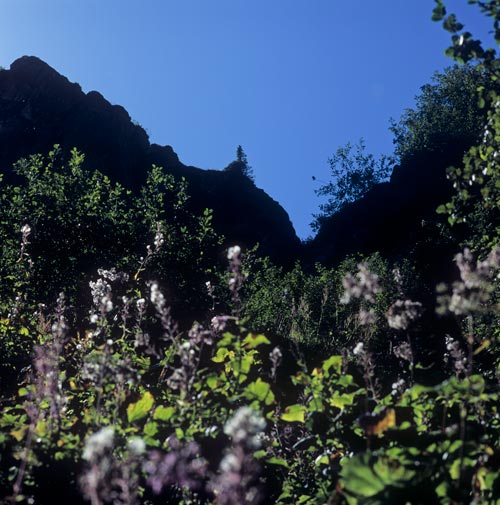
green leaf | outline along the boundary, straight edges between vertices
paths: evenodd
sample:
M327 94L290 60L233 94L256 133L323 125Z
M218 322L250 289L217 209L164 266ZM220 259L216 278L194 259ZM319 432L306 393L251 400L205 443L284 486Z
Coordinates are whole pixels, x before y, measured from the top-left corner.
M127 417L129 422L131 423L141 419L147 416L151 409L154 403L154 399L150 392L145 392L142 398L138 402L130 404L127 408Z
M337 408L342 409L346 406L353 405L354 401L355 394L350 394L344 393L342 394L337 391L335 391L332 396L329 400L330 405Z
M153 422L150 422L145 425L143 430L145 435L152 437L158 433L158 427L157 423Z
M342 357L340 356L334 355L336 356L332 356L323 362L323 366L322 367L325 373L326 378L330 375L328 373L331 367L333 367L335 372L338 374L342 373L341 372L342 364Z
M220 376L220 377L213 375L211 375L206 378L206 383L210 390L212 390L216 389L225 382L227 382L227 380L225 376Z
M286 468L289 468L289 464L288 463L285 459L276 457L272 457L267 460L267 463L275 465L282 466Z
M266 405L271 405L275 399L274 394L271 390L270 385L259 378L257 380L249 384L246 387L244 391L244 395L248 400L252 400L256 399L261 402L265 402Z
M244 346L248 349L254 349L259 346L263 344L269 344L271 343L269 339L263 335L259 334L255 334L249 333L247 337L242 342Z
M444 20L443 25L444 29L449 32L454 33L458 32L464 28L462 24L457 22L456 16L453 14L451 14Z
M307 412L307 408L303 405L295 404L290 406L286 407L284 412L281 416L281 419L288 422L299 422L304 423L305 417L305 413Z
M225 360L228 355L234 356L234 351L230 351L229 349L225 348L219 348L216 353L216 355L212 357L212 361L216 363L221 363Z
M444 5L443 5L441 0L436 0L436 1L438 5L433 9L432 20L433 21L439 21L443 19L446 14L446 10Z
M416 474L414 470L407 469L398 459L387 458L383 456L378 457L369 453L362 453L344 461L341 476L342 487L352 495L358 497L374 497L383 491L384 489L392 487L403 488L407 487Z
M260 459L266 456L267 454L266 450L262 449L253 453L253 457L256 459Z
M175 410L174 407L170 407L158 406L155 410L153 417L153 419L163 421L168 421L172 416Z

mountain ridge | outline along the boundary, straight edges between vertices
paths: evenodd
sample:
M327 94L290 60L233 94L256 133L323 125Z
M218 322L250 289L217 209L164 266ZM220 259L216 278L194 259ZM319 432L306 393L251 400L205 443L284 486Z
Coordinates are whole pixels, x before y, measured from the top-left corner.
M45 154L57 143L66 152L75 147L85 154L87 167L99 170L131 189L137 189L145 179L147 169L153 164L162 166L177 179L183 177L188 181L189 204L193 211L202 212L206 207L214 210L214 228L226 237L226 245L237 243L244 247L251 247L258 243L261 254L268 255L275 261L283 264L294 261L300 250L300 243L289 217L281 205L246 177L229 171L205 170L183 164L171 146L151 143L143 127L134 123L124 107L112 104L98 91L83 92L79 84L72 82L36 56L23 56L12 63L10 68L0 71L0 169L8 180L13 177L11 166L19 159L35 153Z

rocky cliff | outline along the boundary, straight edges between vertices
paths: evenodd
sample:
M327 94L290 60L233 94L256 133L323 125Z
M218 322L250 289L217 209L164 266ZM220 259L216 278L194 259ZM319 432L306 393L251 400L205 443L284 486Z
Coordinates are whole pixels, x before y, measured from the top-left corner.
M38 58L25 56L13 62L9 69L0 71L0 170L8 179L12 177L12 164L20 158L35 153L47 153L55 143L68 151L74 147L85 153L87 166L101 171L130 188L135 189L144 181L146 171L153 163L164 167L177 178L185 177L189 184L190 204L193 210L198 212L210 207L214 211L214 228L226 237L226 243L237 243L248 248L259 242L261 252L280 262L292 261L298 254L300 243L287 214L281 206L244 176L229 171L203 170L182 164L171 147L151 144L145 131L133 122L125 109L118 105L111 105L98 91L84 93L79 85L70 81Z
M411 258L421 270L423 277L427 277L430 281L442 280L448 274L443 269L449 269L450 259L458 250L457 236L452 237L448 228L443 225L447 218L436 213L437 206L451 200L452 188L446 177L446 167L459 165L464 152L468 146L454 145L441 152L422 152L408 158L394 169L390 181L375 186L362 198L348 205L336 214L324 220L315 238L305 246L305 256L308 263L318 261L327 265L336 265L347 256L356 253L368 254L378 251L388 258L397 259ZM453 232L460 233L459 227Z

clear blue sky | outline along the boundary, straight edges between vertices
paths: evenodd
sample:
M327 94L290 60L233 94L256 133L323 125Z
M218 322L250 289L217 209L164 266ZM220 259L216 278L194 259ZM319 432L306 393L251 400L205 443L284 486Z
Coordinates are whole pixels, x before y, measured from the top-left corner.
M0 0L0 65L8 68L11 62L24 54L37 55L88 92L97 89L111 102L122 105L147 129L153 142L172 145L183 163L204 168L223 168L234 159L236 146L241 143L253 168L257 184L285 207L300 237L311 235L309 225L320 201L313 192L319 185L311 179L329 180L328 159L340 145L364 137L369 152L391 154L393 140L388 129L390 117L398 118L405 108L411 107L420 86L429 81L432 73L451 64L442 54L450 39L439 24L430 21L434 0L4 0ZM456 12L472 33L484 33L487 24L465 0L449 0L450 11Z

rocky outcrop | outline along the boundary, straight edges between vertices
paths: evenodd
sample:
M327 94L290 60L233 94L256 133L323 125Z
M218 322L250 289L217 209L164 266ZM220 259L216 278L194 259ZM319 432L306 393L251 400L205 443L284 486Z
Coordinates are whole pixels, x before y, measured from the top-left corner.
M369 254L379 250L385 257L400 258L409 257L413 254L427 254L431 256L439 256L438 247L446 249L443 253L449 259L449 247L456 247L444 238L438 239L439 230L436 225L442 218L436 214L437 206L450 200L452 188L446 177L446 167L459 163L464 151L464 146L456 146L443 152L423 152L406 159L401 165L396 167L389 182L376 185L363 198L348 205L332 217L325 219L316 237L307 245L306 256L309 261L319 261L325 264L334 265L350 254L359 253ZM435 235L434 248L429 244L423 244ZM424 262L435 265L439 263L429 258Z
M190 205L197 212L211 207L214 211L214 228L226 237L226 242L249 247L259 242L261 252L280 262L292 261L298 254L300 243L287 214L281 206L244 176L228 171L204 170L183 165L171 147L151 144L144 129L133 123L124 107L110 104L98 91L84 93L78 84L73 83L38 58L25 56L13 62L9 69L0 71L0 170L8 179L13 177L12 166L17 159L36 153L46 153L57 143L67 152L74 147L85 153L87 167L99 170L132 189L137 189L144 180L147 168L153 163L164 167L176 177L185 177L189 185Z

